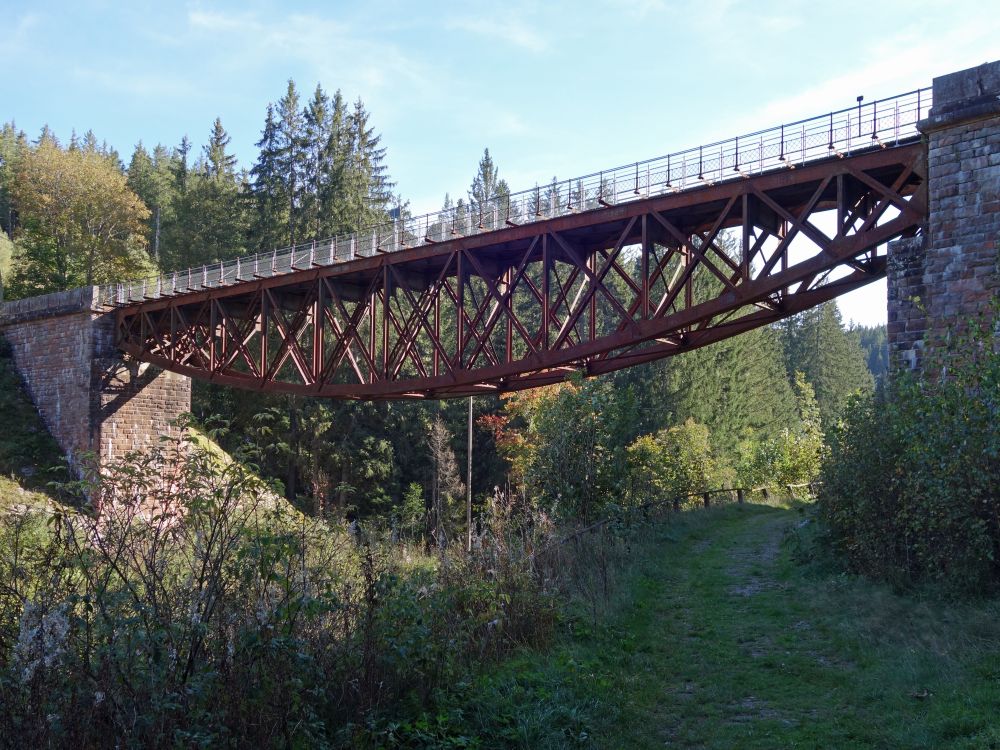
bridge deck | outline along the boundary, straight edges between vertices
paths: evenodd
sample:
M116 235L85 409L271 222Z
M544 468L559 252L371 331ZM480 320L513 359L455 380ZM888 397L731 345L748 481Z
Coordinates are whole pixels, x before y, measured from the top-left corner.
M823 118L827 140L816 144L817 119L799 125L800 160L789 159L784 125L776 144L757 133L758 165L741 164L752 136L733 140L730 162L726 145L718 145L717 180L706 172L703 146L700 180L676 191L673 154L656 180L660 160L631 167L635 183L628 200L613 205L606 178L576 181L578 192L554 190L548 218L536 197L521 195L497 204L475 233L461 216L426 216L418 234L396 225L396 240L409 239L412 247L381 253L376 230L367 249L350 237L350 261L323 263L321 245L292 249L220 266L210 280L209 269L162 278L144 290L145 301L132 301L136 290L116 289L120 347L139 358L187 375L243 387L347 398L437 397L529 387L565 378L570 372L601 373L694 348L800 311L884 275L886 241L917 232L925 218L923 146L911 132L921 106L913 94L917 109L887 108L886 121L874 110L863 139L852 137L855 110ZM776 147L779 157L763 156L765 141ZM336 259L342 242L333 241L328 249ZM533 221L514 221L524 215L526 201ZM904 128L899 112L909 112Z

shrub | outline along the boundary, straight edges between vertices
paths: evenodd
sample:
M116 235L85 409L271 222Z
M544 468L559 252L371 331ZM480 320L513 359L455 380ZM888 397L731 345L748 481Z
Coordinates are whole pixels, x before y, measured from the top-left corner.
M130 456L109 466L87 493L99 499L100 515L58 512L43 523L40 515L13 515L0 526L0 744L16 738L21 746L106 747L113 737L121 747L181 746L350 747L362 740L369 722L385 705L425 707L433 690L458 678L472 663L545 638L553 626L552 601L531 569L526 532L493 523L477 556L447 551L434 559L401 553L378 534L361 529L356 538L292 510L243 464L225 461L196 444L171 440L146 457Z
M722 480L720 467L714 456L707 427L689 418L683 424L662 430L654 435L642 435L629 445L627 451L631 493L636 503L664 500L718 487Z
M768 440L757 440L752 434L740 442L736 472L740 484L746 488L765 487L781 487L786 485L811 483L818 477L824 448L822 428L813 389L802 373L796 372L795 380L800 424L793 430L785 429L778 437Z
M963 593L982 592L1000 584L1000 491L1000 359L989 324L973 326L968 334L956 338L942 361L929 365L941 377L922 380L903 374L894 375L885 397L861 396L853 400L841 425L834 430L830 454L824 464L820 508L835 545L856 571L899 583L932 581Z

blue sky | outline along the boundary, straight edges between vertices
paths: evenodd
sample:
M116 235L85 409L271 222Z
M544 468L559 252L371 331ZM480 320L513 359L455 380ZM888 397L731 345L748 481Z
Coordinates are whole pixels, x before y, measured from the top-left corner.
M0 0L0 64L5 72L0 88L0 120L13 120L33 137L45 122L62 138L91 129L127 157L136 143L176 145L186 133L199 148L217 115L233 137L232 146L244 165L252 163L267 103L281 97L289 77L307 94L318 84L364 101L388 151L389 170L416 213L438 208L445 192L465 192L484 148L489 147L504 176L514 189L641 159L850 105L860 93L868 100L928 85L934 76L1000 58L1000 13L990 1L829 2L740 2L733 0L607 0L592 2L409 3L386 0L361 2L127 3ZM870 323L885 318L884 283L844 301L845 316Z

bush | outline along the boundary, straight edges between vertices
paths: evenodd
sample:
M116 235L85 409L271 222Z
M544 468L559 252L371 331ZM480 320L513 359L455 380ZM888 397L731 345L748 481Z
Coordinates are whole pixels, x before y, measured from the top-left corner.
M920 380L904 374L895 375L885 397L861 396L852 402L841 425L833 431L830 455L824 463L820 508L836 547L858 572L902 584L924 581L937 582L956 592L973 593L995 589L1000 579L1000 355L996 350L991 325L978 325L963 337L956 337L945 358L928 368L941 374L936 380Z
M631 494L635 503L665 500L711 489L716 489L722 481L720 468L714 456L710 441L708 428L689 418L683 424L663 430L653 435L639 436L627 449Z
M453 681L473 663L546 638L554 626L552 601L531 569L524 533L494 522L477 556L449 552L428 559L362 530L356 537L293 511L247 468L188 442L170 441L146 457L132 456L112 464L86 492L99 500L100 514L9 515L0 527L0 736L0 747L14 741L25 747L106 747L113 737L121 747L185 746L352 747L363 741L370 723L388 705L418 713L439 687Z

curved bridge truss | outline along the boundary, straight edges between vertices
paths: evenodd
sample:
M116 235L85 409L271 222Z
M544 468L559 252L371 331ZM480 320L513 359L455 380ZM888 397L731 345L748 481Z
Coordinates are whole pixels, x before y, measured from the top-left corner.
M696 348L787 317L886 275L886 242L918 232L926 217L924 145L915 139L903 143L783 168L730 181L594 209L386 254L127 305L117 311L119 346L137 358L189 376L243 388L357 399L442 397L526 388L562 380L571 373L600 374Z

